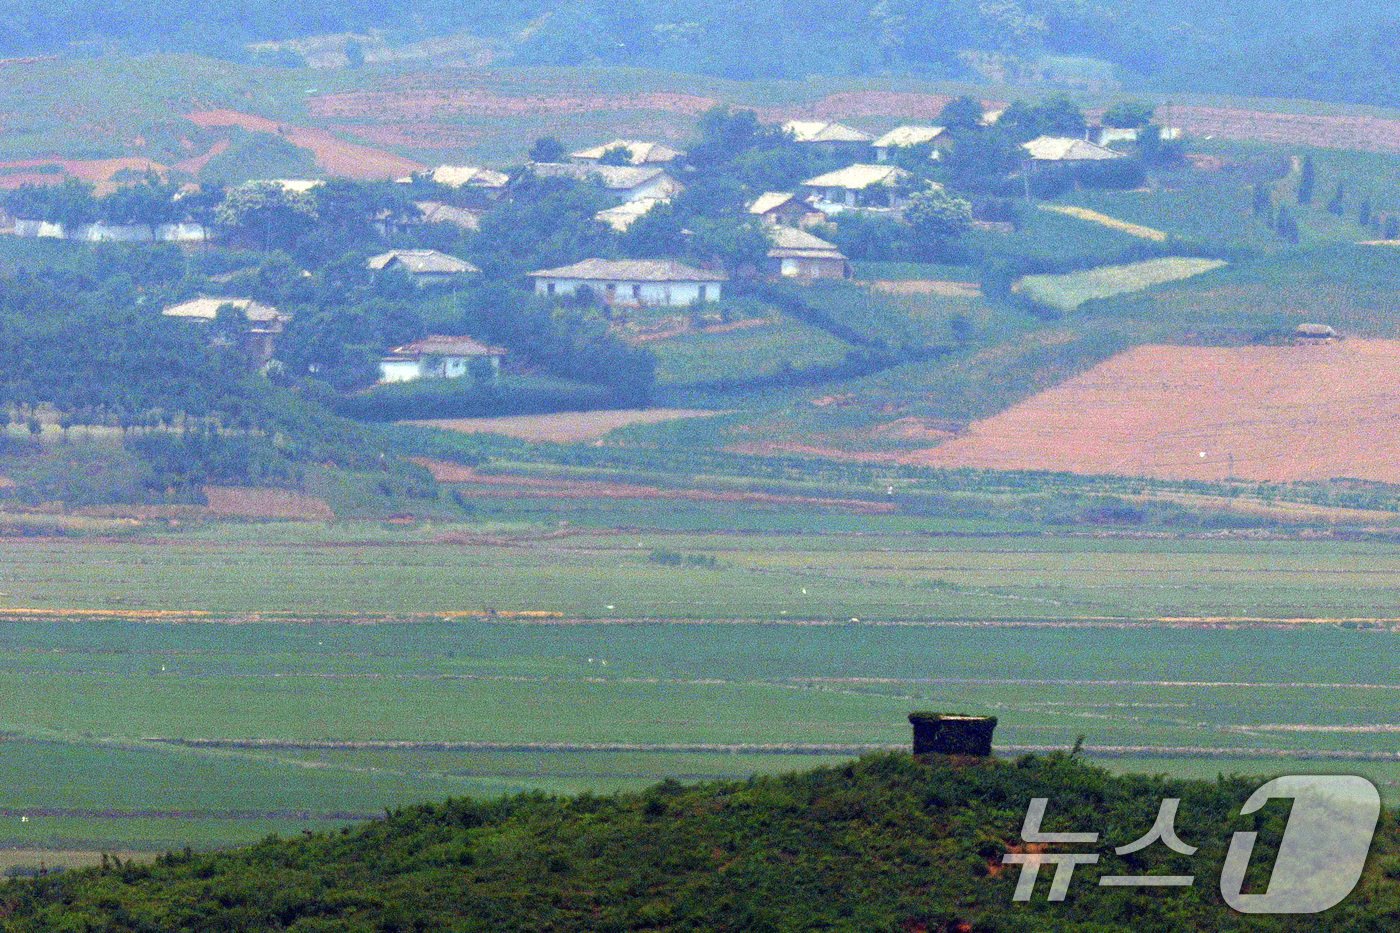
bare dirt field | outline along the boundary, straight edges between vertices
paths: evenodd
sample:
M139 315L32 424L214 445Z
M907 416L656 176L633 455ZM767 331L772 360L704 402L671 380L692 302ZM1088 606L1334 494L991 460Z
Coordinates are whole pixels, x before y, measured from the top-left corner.
M1068 381L971 426L967 433L943 445L905 455L904 461L921 465L1131 475L1210 481L1230 478L1279 482L1348 478L1400 484L1400 392L1393 377L1400 368L1400 340L1344 340L1325 344L1229 348L1145 346L1125 352Z
M419 458L414 461L426 467L438 481L468 488L472 495L485 498L619 499L669 500L750 503L767 505L810 506L869 514L889 513L895 510L894 503L868 500L789 495L742 490L721 490L663 487L620 482L526 477L503 474L486 474L455 463Z
M237 126L251 131L279 134L292 143L313 153L319 166L330 174L354 179L375 180L399 177L425 167L421 163L377 149L349 142L323 130L300 127L233 110L221 109L188 113L185 118L202 127L224 127Z
M210 513L218 516L323 521L333 520L335 515L325 500L288 490L263 488L205 486L204 490Z
M1172 106L1171 122L1196 136L1214 135L1230 139L1315 146L1380 152L1400 152L1400 120L1354 115L1297 114L1195 106Z
M614 430L635 424L652 424L676 419L712 416L721 413L707 410L655 408L561 413L540 415L410 421L406 423L467 433L495 433L524 440L560 443L574 443L599 439Z
M896 295L932 295L944 297L975 298L982 296L979 283L944 280L911 280L872 280L861 283L878 292Z

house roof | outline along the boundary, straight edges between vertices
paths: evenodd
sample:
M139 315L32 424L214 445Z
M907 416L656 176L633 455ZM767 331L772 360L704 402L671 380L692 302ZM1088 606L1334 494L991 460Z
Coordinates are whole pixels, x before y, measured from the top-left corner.
M1322 323L1305 322L1298 325L1295 332L1298 336L1311 337L1337 337L1337 331L1329 325Z
M231 306L243 312L249 323L285 322L291 316L248 298L232 297L201 297L164 308L162 314L166 316L211 321L216 319L218 310L225 306Z
M910 176L908 171L892 165L860 164L859 163L803 181L804 186L820 188L842 188L854 190L862 190L876 185L891 186Z
M463 165L440 165L425 173L426 177L436 183L455 188L465 187L504 188L509 180L509 176L501 172L477 166Z
M255 181L254 184L261 183L274 185L287 192L294 193L305 193L323 185L324 181L317 179L301 179L279 178Z
M680 151L660 143L632 140L616 139L607 143L571 153L571 158L591 161L601 159L608 151L623 148L628 151L630 165L635 166L669 162L684 154Z
M611 190L625 191L634 189L662 178L671 179L663 169L656 167L622 166L564 163L535 162L528 166L534 174L544 177L568 177L580 180L596 180Z
M647 213L660 204L669 203L669 198L639 198L608 209L597 212L593 217L619 232L624 232L639 218Z
M929 143L945 133L945 128L941 126L924 126L906 125L894 128L876 139L873 144L876 148L907 147Z
M566 266L528 273L531 277L548 278L642 282L726 282L728 278L724 273L695 268L672 259L648 260L612 260L591 258Z
M434 201L418 201L413 203L420 211L423 221L427 223L449 223L466 230L478 230L480 225L480 212Z
M805 258L846 259L837 246L803 230L785 227L776 227L769 231L769 237L774 246L766 254L772 258Z
M874 139L870 135L839 123L822 121L793 120L783 124L783 129L792 136L793 140L800 143L835 142L870 143Z
M1044 161L1089 161L1122 158L1124 154L1082 139L1067 137L1040 136L1022 145L1033 160Z
M486 345L468 336L430 335L423 339L392 349L386 359L420 359L426 356L439 356L464 357L504 355L507 351L503 348Z
M796 195L789 192L765 192L749 205L748 212L757 215L761 215L777 209L795 200Z
M994 125L998 122L1005 112L1005 108L984 111L979 121L982 126L990 126Z
M377 271L398 264L411 274L455 274L480 272L479 268L464 260L430 249L403 249L389 251L372 257L366 261L366 268Z

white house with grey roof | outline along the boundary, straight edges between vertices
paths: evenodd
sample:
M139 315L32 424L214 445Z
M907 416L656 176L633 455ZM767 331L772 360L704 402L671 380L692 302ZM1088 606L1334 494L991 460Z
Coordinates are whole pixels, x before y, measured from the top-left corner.
M937 159L941 157L940 146L947 141L947 132L944 126L932 126L904 125L895 128L875 139L872 145L875 152L877 162L883 163L889 161L897 150L922 146L930 146L930 158Z
M721 299L723 284L729 279L724 273L692 267L675 260L612 260L591 258L566 266L529 273L538 295L552 297L573 296L586 289L608 305L682 307Z
M907 170L888 164L854 164L842 169L820 175L802 182L802 187L810 193L809 203L825 214L832 215L848 210L895 211L903 207L905 199L904 190L912 176Z
M1123 158L1125 154L1083 139L1068 137L1040 136L1021 145L1030 159L1039 162L1075 162L1098 161Z
M857 158L867 155L874 138L867 133L836 122L811 120L792 120L783 124L783 130L794 142L807 148L835 155Z
M684 187L662 168L651 166L619 166L588 164L535 162L527 165L528 171L538 177L558 177L597 182L619 203L644 199L663 199L672 197L682 191Z
M489 381L494 384L499 381L501 360L506 351L502 348L489 346L467 336L432 335L393 349L380 360L380 383L409 382L424 378L458 378L471 374L474 363L480 362Z
M454 284L469 275L479 273L479 268L468 262L433 249L395 249L372 257L366 261L366 267L372 272L380 272L392 269L401 269L409 275L414 284L421 287L433 285Z

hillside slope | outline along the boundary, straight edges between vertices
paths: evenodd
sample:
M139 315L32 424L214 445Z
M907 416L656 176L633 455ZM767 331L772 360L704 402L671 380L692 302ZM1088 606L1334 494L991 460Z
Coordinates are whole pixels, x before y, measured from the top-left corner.
M0 917L6 930L96 929L495 930L662 929L753 930L1071 930L1302 929L1287 919L1242 917L1221 904L1215 887L1230 831L1249 828L1261 832L1255 865L1271 865L1288 807L1270 805L1245 824L1232 816L1260 781L1231 778L1214 783L1113 776L1065 755L1007 761L915 758L905 754L879 754L842 767L776 777L687 787L669 781L640 794L565 799L531 795L486 802L460 800L398 812L364 829L289 841L269 840L248 850L220 854L167 856L151 866L119 865L11 884L0 890ZM1078 870L1068 901L1047 903L1044 877L1031 903L1012 903L1016 869L1003 869L1000 858L1017 842L1028 800L1038 795L1052 799L1048 831L1101 831L1103 860ZM1307 929L1382 930L1400 922L1394 818L1386 817L1367 874L1347 903L1323 916L1307 918ZM1160 845L1120 858L1109 847L1138 839L1151 826L1163 796L1181 797L1178 835L1201 850L1193 857L1174 855ZM1099 874L1196 873L1196 887L1153 891L1097 887Z

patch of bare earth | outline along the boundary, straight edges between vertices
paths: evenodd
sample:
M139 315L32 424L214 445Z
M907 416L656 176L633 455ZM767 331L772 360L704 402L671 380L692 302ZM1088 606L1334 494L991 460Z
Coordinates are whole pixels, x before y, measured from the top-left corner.
M185 117L200 127L239 127L251 131L280 135L296 146L311 151L320 167L330 174L353 179L378 180L399 177L424 168L421 163L385 151L346 141L326 131L282 123L263 117L227 109L191 112Z
M1171 121L1190 134L1199 136L1212 135L1232 139L1383 152L1400 152L1400 120L1356 115L1295 114L1197 106L1172 106Z
M934 295L944 297L976 298L981 296L980 286L976 283L945 280L873 280L861 283L875 291L895 295Z
M268 488L206 486L203 490L207 500L209 513L217 516L230 517L324 521L334 520L335 514L324 499L288 490Z
M559 413L539 415L453 419L413 420L405 423L466 433L494 433L525 440L560 443L573 443L596 440L617 429L633 425L659 423L671 420L711 416L723 413L709 410L654 408Z
M619 482L528 477L500 474L486 474L458 464L422 458L414 460L429 470L439 482L450 483L469 489L474 496L487 498L623 499L700 501L822 507L862 513L886 513L894 510L894 503L853 499L789 495L740 490L719 490L684 488L670 488Z
M1231 478L1276 482L1322 480L1341 477L1400 484L1400 394L1394 389L1394 375L1400 368L1400 340L1347 340L1324 344L1237 348L1148 346L1132 349L990 418L974 423L966 434L940 446L905 455L904 462L932 466L1152 476L1157 478L1214 481Z

